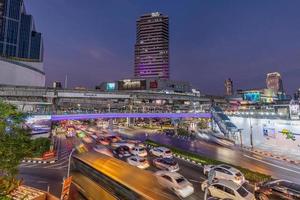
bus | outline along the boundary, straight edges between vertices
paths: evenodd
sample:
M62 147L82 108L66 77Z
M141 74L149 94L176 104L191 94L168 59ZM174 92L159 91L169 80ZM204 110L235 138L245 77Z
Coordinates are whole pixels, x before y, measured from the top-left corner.
M118 159L94 152L87 152L85 153L77 154L72 156L70 174L72 176L71 199L90 200L165 200L178 199L167 189L162 187L158 182L155 176L152 172L143 170L130 165L125 162Z

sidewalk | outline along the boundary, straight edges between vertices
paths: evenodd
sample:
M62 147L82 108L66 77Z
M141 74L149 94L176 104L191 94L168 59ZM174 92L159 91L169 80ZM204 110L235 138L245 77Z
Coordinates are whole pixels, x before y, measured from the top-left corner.
M244 150L251 152L258 155L268 157L270 158L279 160L288 162L293 164L300 165L300 153L295 155L290 152L289 151L290 156L284 155L283 152L279 152L273 151L270 148L262 146L254 147L252 150L252 148L248 146L244 146L243 149Z

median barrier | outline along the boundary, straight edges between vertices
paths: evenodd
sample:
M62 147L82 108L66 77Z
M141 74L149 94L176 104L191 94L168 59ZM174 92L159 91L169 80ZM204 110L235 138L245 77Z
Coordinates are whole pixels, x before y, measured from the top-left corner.
M197 164L202 166L212 164L212 165L225 164L230 165L240 170L244 175L246 179L252 183L256 183L264 181L270 180L273 178L269 175L268 175L257 172L238 166L237 166L216 160L203 156L186 151L173 147L166 145L150 140L146 140L145 143L149 146L153 147L162 146L169 148L173 153L176 157L180 158L189 162L193 163L193 161Z

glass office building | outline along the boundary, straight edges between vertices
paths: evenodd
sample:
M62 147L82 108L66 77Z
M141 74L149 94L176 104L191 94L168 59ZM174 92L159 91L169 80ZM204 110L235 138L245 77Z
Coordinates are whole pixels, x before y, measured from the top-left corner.
M0 0L0 55L4 57L24 58L39 61L43 61L43 48L42 37L41 33L36 31L34 21L32 16L27 14L25 8L23 0Z

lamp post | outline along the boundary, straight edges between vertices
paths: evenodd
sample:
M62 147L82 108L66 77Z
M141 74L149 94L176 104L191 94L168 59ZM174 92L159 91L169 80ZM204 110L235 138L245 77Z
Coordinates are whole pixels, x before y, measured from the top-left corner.
M67 177L69 177L70 173L70 172L71 158L73 153L74 153L76 149L74 148L73 148L69 155L69 156L68 160L69 158L68 166Z
M249 118L250 128L250 143L252 150L253 148L253 135L252 124L251 117Z

